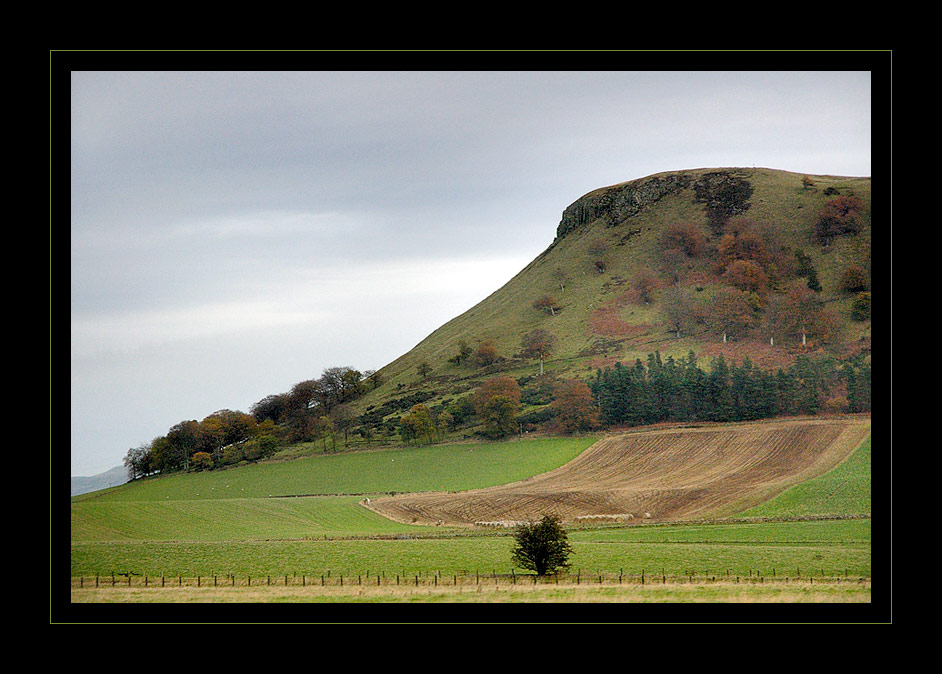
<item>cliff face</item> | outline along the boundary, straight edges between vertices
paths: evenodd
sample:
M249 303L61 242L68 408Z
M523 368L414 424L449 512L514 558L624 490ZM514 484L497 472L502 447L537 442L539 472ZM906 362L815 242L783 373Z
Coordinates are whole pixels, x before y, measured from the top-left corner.
M556 234L557 238L561 238L574 229L603 217L607 219L609 226L614 226L639 213L643 209L667 195L689 186L693 176L681 173L646 178L596 190L582 197L564 210Z
M706 207L710 222L745 212L749 207L748 200L752 192L749 182L735 170L712 170L708 172L684 172L661 174L596 190L585 195L564 210L556 234L557 240L579 227L604 217L609 226L615 226L636 215L665 196L689 187L694 188L695 200Z

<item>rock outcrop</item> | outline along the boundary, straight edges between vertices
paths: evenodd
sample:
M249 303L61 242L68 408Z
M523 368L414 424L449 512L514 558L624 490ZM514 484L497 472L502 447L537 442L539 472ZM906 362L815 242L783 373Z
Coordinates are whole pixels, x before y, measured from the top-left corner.
M683 173L677 173L650 177L595 190L583 196L564 210L561 221L557 228L557 240L563 237L570 231L601 218L605 218L609 226L614 226L639 213L645 208L667 195L678 191L690 185L693 176Z
M713 228L721 227L723 222L733 215L740 215L749 209L752 186L742 170L731 169L702 172L681 172L660 174L595 190L583 196L564 210L556 234L557 241L573 230L602 218L608 226L616 226L635 216L664 197L689 187L694 189L694 201L705 206L709 223Z

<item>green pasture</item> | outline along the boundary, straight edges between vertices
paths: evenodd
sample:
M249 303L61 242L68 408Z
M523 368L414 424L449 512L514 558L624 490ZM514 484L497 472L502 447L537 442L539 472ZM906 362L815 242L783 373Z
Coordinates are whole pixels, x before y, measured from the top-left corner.
M552 469L570 460L592 443L592 438L541 439L499 443L413 448L342 454L238 468L220 472L149 480L71 502L71 575L88 577L129 571L151 577L236 576L357 577L510 573L512 538L509 531L485 532L396 524L357 505L364 494L431 489L459 490L509 482ZM573 573L592 574L737 576L813 574L871 576L870 475L870 443L869 439L845 462L824 476L790 489L769 502L742 514L743 522L705 524L603 526L570 530ZM227 496L226 487L252 496ZM347 493L343 496L301 496L315 494ZM812 519L823 514L832 519Z
M92 501L127 502L185 500L192 501L289 496L358 494L428 491L457 491L498 485L523 479L556 468L573 459L595 441L594 437L519 439L490 443L451 444L319 455L287 461L270 461L223 470L171 475L143 480L107 491L73 497L73 503Z
M869 436L846 461L827 473L810 481L793 486L772 500L743 512L741 516L754 517L796 517L812 515L842 515L871 514L871 440Z
M510 535L490 535L389 539L179 541L72 544L72 576L89 576L131 572L153 578L162 575L191 577L233 574L259 578L270 576L350 578L400 575L404 577L441 575L510 574L513 539ZM767 523L745 525L653 526L571 532L573 572L589 576L598 573L650 574L716 576L757 574L787 576L816 574L870 576L870 520L826 521Z

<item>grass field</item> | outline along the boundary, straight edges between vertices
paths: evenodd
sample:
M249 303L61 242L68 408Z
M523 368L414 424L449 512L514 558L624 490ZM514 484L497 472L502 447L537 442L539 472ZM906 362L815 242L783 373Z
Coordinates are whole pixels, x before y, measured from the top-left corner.
M870 439L845 462L818 478L798 485L733 520L715 522L571 527L572 567L556 586L537 584L511 564L512 532L398 524L360 507L362 495L427 488L458 489L499 484L511 465L518 479L563 465L591 445L593 438L541 439L492 444L387 450L304 459L304 469L281 483L274 477L289 464L264 464L202 475L198 486L177 478L156 479L73 500L71 508L71 602L462 602L774 602L869 602L871 568ZM241 490L251 483L254 497L218 495L227 486ZM327 492L340 482L348 495L301 496ZM269 487L284 498L267 498Z

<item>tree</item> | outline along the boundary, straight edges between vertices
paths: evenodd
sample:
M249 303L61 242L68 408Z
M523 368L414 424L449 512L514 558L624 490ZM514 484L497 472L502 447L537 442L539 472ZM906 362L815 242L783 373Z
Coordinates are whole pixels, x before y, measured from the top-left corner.
M475 359L480 366L487 366L492 364L496 361L498 356L496 348L492 341L486 340L480 344L475 354Z
M572 551L568 538L557 517L550 515L545 515L540 522L527 524L519 526L514 533L515 543L512 554L512 560L523 568L535 571L538 576L544 576L570 566L568 559Z
M129 479L134 480L145 476L151 472L151 466L150 445L142 445L138 447L129 449L123 461Z
M434 438L436 432L436 428L429 409L426 405L420 403L413 406L407 414L403 416L400 422L400 435L406 441L414 439L420 442L430 443Z
M468 345L466 341L462 340L459 343L459 349L457 354L447 360L449 362L459 366L464 362L470 358L473 353L473 349Z
M536 329L523 336L521 344L522 348L522 356L530 358L540 358L540 374L544 374L543 367L543 361L551 352L557 339L550 333L543 329Z
M861 225L861 212L863 208L862 200L853 196L837 196L825 203L819 215L819 219L815 225L815 234L818 240L827 246L835 237L847 234L852 235L859 232Z
M794 284L787 289L785 293L774 298L766 314L767 332L776 339L789 337L800 338L803 345L807 343L807 338L814 336L824 340L835 336L840 326L832 310L827 309L817 294L802 284Z
M431 367L427 361L422 361L417 367L417 373L420 378L424 380L428 378L428 377L432 371Z
M203 470L212 468L213 462L211 455L206 452L196 452L192 457L191 466L197 470Z
M331 412L329 416L335 428L343 433L344 437L344 445L348 446L348 435L350 430L356 422L356 415L352 408L346 404L342 404L335 407Z
M768 286L768 278L760 265L751 260L737 259L728 265L723 276L726 282L739 290L754 293L761 296L766 294Z
M722 333L724 343L728 339L739 339L744 337L759 324L761 301L756 294L737 289L733 287L725 287L718 290L713 303L713 311L709 318L709 323L712 329L718 333Z
M563 268L557 267L552 273L552 277L555 282L559 285L561 291L565 291L565 285L569 278L568 274Z
M555 316L556 312L559 308L559 304L557 299L549 295L544 295L533 303L532 307L548 314Z
M485 433L492 437L503 437L512 433L515 429L515 417L520 408L521 392L519 384L512 378L505 376L497 376L486 381L478 388L473 397L474 408L478 416L485 426Z
M660 238L659 245L662 252L674 250L679 251L687 258L700 257L705 251L706 237L701 228L693 224L673 224L668 226Z
M289 394L273 394L266 397L254 404L250 409L251 413L259 424L268 419L270 419L276 423L280 422L289 405Z
M598 424L598 410L589 387L581 380L569 380L558 383L554 390L553 399L550 406L554 413L555 425L560 432L567 433L590 430Z
M170 428L166 436L171 448L171 452L176 458L175 467L188 470L190 458L197 449L200 441L200 425L196 420L182 421Z

